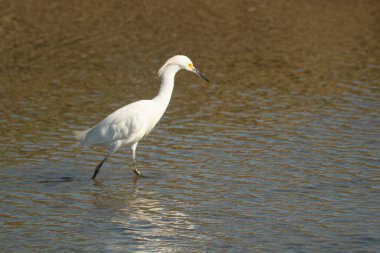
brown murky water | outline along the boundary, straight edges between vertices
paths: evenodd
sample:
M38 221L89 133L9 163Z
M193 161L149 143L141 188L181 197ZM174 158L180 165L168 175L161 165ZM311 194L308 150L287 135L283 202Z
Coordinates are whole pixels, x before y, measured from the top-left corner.
M150 252L379 252L380 245L380 1L374 1L159 1L4 1L0 1L0 87L1 91L0 160L0 248L2 252L41 252L64 251L114 252L136 251ZM136 179L130 169L130 151L120 152L105 164L96 181L90 180L94 167L104 155L102 150L81 149L76 146L70 132L89 127L116 109L135 100L154 97L160 84L155 72L166 59L177 53L186 54L212 81L209 85L186 71L177 75L173 98L166 114L152 135L138 147L138 167L147 177Z

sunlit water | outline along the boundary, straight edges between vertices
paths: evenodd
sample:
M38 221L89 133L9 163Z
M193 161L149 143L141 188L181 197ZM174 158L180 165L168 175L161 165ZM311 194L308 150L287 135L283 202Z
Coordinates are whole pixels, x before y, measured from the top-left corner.
M380 248L380 36L378 25L380 4L376 2L301 3L297 1L244 2L218 1L173 3L164 7L155 2L129 5L126 1L90 5L77 1L74 7L63 2L41 4L7 1L2 6L0 85L1 91L0 248L2 252L50 252L59 251L118 252L133 251L156 252L378 252ZM90 179L95 166L103 157L104 149L79 149L72 137L72 131L88 128L119 107L138 99L153 97L158 90L156 71L166 59L177 53L187 54L212 82L208 84L189 73L179 72L173 97L166 114L152 134L139 145L137 152L139 170L145 175L138 179L131 173L131 151L120 152L107 161L95 181Z

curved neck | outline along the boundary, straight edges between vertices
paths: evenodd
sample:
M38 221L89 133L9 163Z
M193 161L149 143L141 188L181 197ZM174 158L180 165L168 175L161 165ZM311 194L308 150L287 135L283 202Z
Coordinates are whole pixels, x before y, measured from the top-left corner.
M177 65L168 65L163 71L160 76L161 82L159 93L157 95L153 100L159 101L162 106L166 109L170 101L174 86L174 79L176 74L180 69L181 68Z

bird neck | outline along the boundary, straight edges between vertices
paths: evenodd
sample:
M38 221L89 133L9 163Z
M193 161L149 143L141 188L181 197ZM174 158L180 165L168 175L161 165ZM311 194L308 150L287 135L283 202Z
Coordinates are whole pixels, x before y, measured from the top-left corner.
M160 90L159 91L157 95L154 99L154 100L159 101L162 106L163 106L165 110L170 101L174 86L174 81L176 73L181 69L178 65L168 65L162 72L160 76L161 80Z

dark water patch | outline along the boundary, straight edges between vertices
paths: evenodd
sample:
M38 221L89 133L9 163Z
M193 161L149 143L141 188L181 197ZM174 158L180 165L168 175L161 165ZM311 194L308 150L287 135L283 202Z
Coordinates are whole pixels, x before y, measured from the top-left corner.
M58 179L47 179L39 181L37 182L40 183L56 183L67 182L71 182L77 179L73 178L74 177L62 177Z

